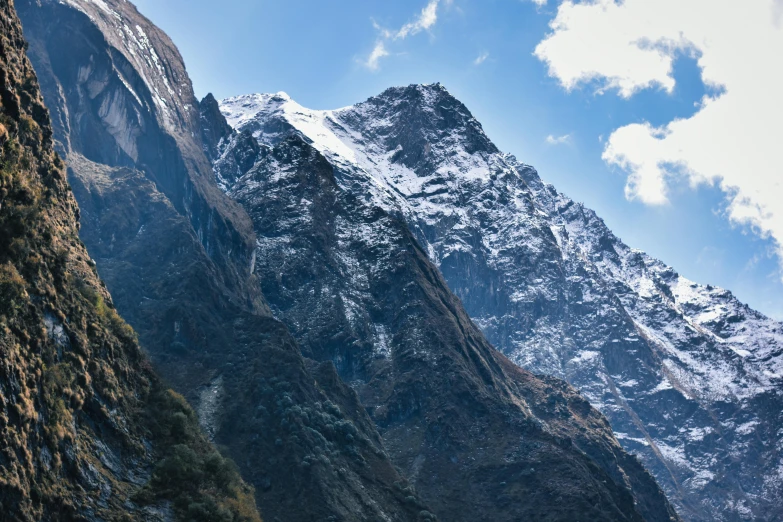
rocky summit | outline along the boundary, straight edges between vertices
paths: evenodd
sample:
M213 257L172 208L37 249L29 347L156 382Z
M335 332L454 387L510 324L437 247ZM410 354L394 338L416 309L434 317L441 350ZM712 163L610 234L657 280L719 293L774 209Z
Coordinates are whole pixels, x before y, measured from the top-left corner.
M595 213L545 184L533 168L498 150L466 107L439 84L393 88L360 104L335 111L313 111L300 106L283 93L242 96L221 101L221 109L234 133L225 139L214 165L218 183L251 212L259 235L258 262L269 297L286 288L288 264L279 262L302 243L268 231L272 201L257 194L284 182L284 174L261 176L259 170L279 172L288 161L268 152L256 153L257 146L278 147L293 134L310 145L332 168L336 193L405 222L423 252L432 261L487 339L517 364L536 373L565 378L606 415L623 447L640 457L686 520L775 520L781 509L783 426L783 325L748 308L723 289L695 284L662 263L622 243ZM361 242L370 253L393 236L383 231L338 219L334 233L336 266L348 283L327 288L348 325L354 340L374 346L379 358L387 355L397 339L372 314L372 278L380 269L369 267L366 259L351 258L349 245ZM284 292L285 300L269 300L276 315L293 315L292 330L316 357L332 358L347 379L367 379L366 361L356 359L356 351L336 351L311 337L314 319L295 309L293 297ZM299 201L302 221L319 207L309 194ZM311 309L317 304L318 291L308 295ZM332 214L311 217L321 225ZM245 173L252 155L260 159Z

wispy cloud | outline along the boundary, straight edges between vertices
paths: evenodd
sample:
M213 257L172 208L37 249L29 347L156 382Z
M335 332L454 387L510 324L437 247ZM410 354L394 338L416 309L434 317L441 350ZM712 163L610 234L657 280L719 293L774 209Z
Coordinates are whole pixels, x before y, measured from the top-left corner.
M385 57L391 55L387 49L387 44L394 41L399 41L429 30L437 23L439 6L443 3L445 5L450 5L453 0L430 0L413 21L407 23L397 30L392 30L382 27L373 20L373 24L379 34L379 38L370 54L362 63L369 69L375 71L380 68L380 60Z
M365 63L366 67L374 71L378 70L380 66L379 61L383 58L389 55L389 53L386 48L383 40L378 41L370 54Z
M439 3L439 0L431 0L422 10L418 18L414 21L406 24L399 30L395 36L395 39L403 39L409 36L417 34L434 26L437 21L437 11Z
M571 144L571 135L567 134L560 136L555 136L550 134L546 138L546 143L550 145L554 145Z
M483 52L475 59L473 63L477 66L482 64L489 58L490 54L487 52Z
M747 272L751 272L756 269L756 268L762 259L762 256L758 253L756 253L748 260L742 270L743 273Z

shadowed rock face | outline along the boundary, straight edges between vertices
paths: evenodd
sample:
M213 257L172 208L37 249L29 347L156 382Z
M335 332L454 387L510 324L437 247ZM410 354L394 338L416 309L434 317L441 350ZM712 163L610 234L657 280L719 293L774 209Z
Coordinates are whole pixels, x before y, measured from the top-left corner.
M145 19L127 2L25 2L19 6L30 44L29 54L41 79L44 94L52 107L55 139L59 150L65 157L76 154L96 164L140 170L170 202L174 209L188 220L209 259L220 267L221 284L244 306L262 308L248 280L253 244L252 228L244 212L222 195L213 182L210 165L202 150L198 104L179 53L167 37ZM78 164L71 167L73 177L79 175Z
M283 94L242 96L222 101L222 111L235 129L215 163L216 176L240 199L246 183L236 158L252 153L244 143L248 135L272 147L294 132L317 149L335 170L336 185L352 197L402 219L486 337L514 362L531 371L565 378L606 415L623 446L641 458L687 520L775 520L781 510L783 413L783 326L746 307L725 290L693 283L658 261L623 244L594 213L543 183L534 169L497 150L465 106L438 84L390 89L358 105L335 111L310 111ZM320 357L329 357L335 352L293 321L291 330ZM338 353L335 362L343 375L366 375L354 356ZM360 340L382 345L389 336L370 327L355 334ZM289 305L269 301L281 318ZM264 291L271 297L274 278L264 278ZM269 263L270 271L286 265ZM260 234L259 219L250 210Z
M216 166L223 183L236 179L227 193L249 211L259 238L255 268L270 307L289 327L309 357L334 363L340 375L354 387L379 429L393 460L443 520L672 520L677 518L653 479L636 460L621 449L604 418L562 380L536 377L516 366L490 346L419 245L404 220L348 189L354 174L329 161L289 127L272 124L273 134L252 128L224 137ZM248 156L247 136L254 132L261 144L252 169L237 178L237 157Z
M66 180L64 164L53 150L52 131L33 68L25 55L26 43L12 2L0 1L0 433L0 519L7 521L173 520L219 513L224 521L260 522L252 492L242 481L231 465L213 449L198 427L196 416L182 398L165 389L140 350L132 329L119 317L78 234L78 208ZM187 469L177 466L187 458Z
M122 313L134 328L160 374L197 406L203 428L234 457L242 473L255 487L265 520L347 520L353 518L400 521L428 519L428 511L390 462L378 433L354 394L329 366L305 360L285 327L271 316L252 271L255 238L248 215L216 186L209 161L210 134L202 125L200 111L179 53L169 39L125 1L23 1L18 5L30 43L29 54L42 80L43 94L54 110L54 138L67 163L69 175L84 219L80 234Z

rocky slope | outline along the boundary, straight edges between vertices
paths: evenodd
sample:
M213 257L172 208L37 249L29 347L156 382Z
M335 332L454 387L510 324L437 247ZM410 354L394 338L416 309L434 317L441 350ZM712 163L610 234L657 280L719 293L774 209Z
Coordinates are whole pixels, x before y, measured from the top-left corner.
M217 148L216 163L220 184L249 212L258 235L255 266L265 296L274 314L287 324L309 358L333 362L341 376L353 386L378 427L394 461L443 520L671 520L677 518L649 473L620 447L604 418L571 388L557 379L536 377L514 365L491 346L463 309L398 212L377 205L368 195L351 189L357 172L332 163L285 121L271 119L268 124L225 135ZM206 99L202 106L209 129L224 128ZM271 103L289 103L283 96L269 98Z
M200 430L194 413L181 398L163 388L138 346L133 330L119 317L78 235L78 209L66 180L64 164L53 151L51 126L33 69L25 55L26 43L12 2L0 0L0 361L0 519L5 521L200 520L260 522L251 490L241 481L233 466L215 451Z
M42 82L42 91L54 114L54 139L68 166L69 176L82 212L81 236L124 317L135 327L157 370L180 392L196 405L202 426L236 461L244 477L256 487L256 497L266 520L345 520L352 519L406 521L429 517L427 510L390 462L373 423L360 406L356 394L339 379L331 366L306 361L285 327L270 316L252 269L255 240L249 216L217 187L207 155L210 143L182 59L171 41L124 0L87 1L21 0L18 5L30 45L29 54Z
M640 457L687 520L775 520L781 511L783 428L783 326L742 305L726 291L688 281L663 264L621 243L594 213L543 183L534 169L497 150L468 110L440 85L397 87L355 106L335 111L314 111L301 107L284 94L244 96L221 101L221 109L236 132L226 137L216 153L215 168L217 182L250 210L260 236L257 266L274 312L287 319L294 333L315 357L333 359L344 376L364 383L375 378L375 359L393 358L400 339L390 333L388 325L374 317L373 279L380 269L365 259L352 259L355 241L374 253L394 235L326 213L314 214L318 208L311 194L289 203L307 209L301 218L275 216L279 205L261 193L293 176L281 168L294 160L277 158L279 145L293 133L311 145L334 170L334 191L361 203L368 214L380 213L401 218L489 340L523 368L567 379L607 416L624 447ZM340 285L329 283L320 292L293 288L288 271L312 261L292 259L303 240L273 232L291 221L304 230L312 223L333 223L334 231L317 234L319 244L332 244L335 260L324 264L315 281L329 268L342 276ZM322 313L342 318L346 339L363 348L341 349L312 335L320 325L297 304L303 298L313 310L317 306L336 308Z

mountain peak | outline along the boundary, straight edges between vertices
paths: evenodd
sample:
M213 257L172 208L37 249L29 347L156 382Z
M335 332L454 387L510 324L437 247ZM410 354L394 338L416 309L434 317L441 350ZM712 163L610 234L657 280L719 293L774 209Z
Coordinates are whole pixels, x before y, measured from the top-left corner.
M435 101L439 98L448 97L457 100L440 82L429 84L410 84L406 86L397 86L388 88L376 97L408 96L424 96L427 101Z
M297 114L307 116L315 116L322 111L312 111L303 107L297 103L286 93L281 91L276 93L257 93L246 95L241 95L228 98L220 102L220 107L229 125L235 129L243 128L255 121L260 122L272 119L285 120L295 118Z
M299 105L284 93L247 95L229 98L220 102L221 111L230 125L237 130L250 133L262 144L275 145L289 133L298 133L306 137L323 154L349 170L363 170L378 179L376 185L386 185L383 172L393 171L409 180L404 183L410 189L402 192L418 193L433 171L439 171L441 176L473 179L486 176L490 169L477 163L477 158L486 158L499 151L486 135L481 125L464 105L440 83L393 87L361 103L335 110L312 110ZM368 148L373 149L373 156L382 156L390 168L381 168L363 153ZM363 136L360 143L354 140L359 135ZM393 191L387 191L393 199Z
M440 83L432 84L415 84L404 87L394 87L355 106L340 111L340 119L369 136L375 135L383 141L382 147L391 150L403 148L399 162L415 171L424 165L419 164L433 151L432 159L436 158L438 149L447 155L456 149L465 151L469 155L498 153L498 149L485 134L482 126L465 105L455 97Z

